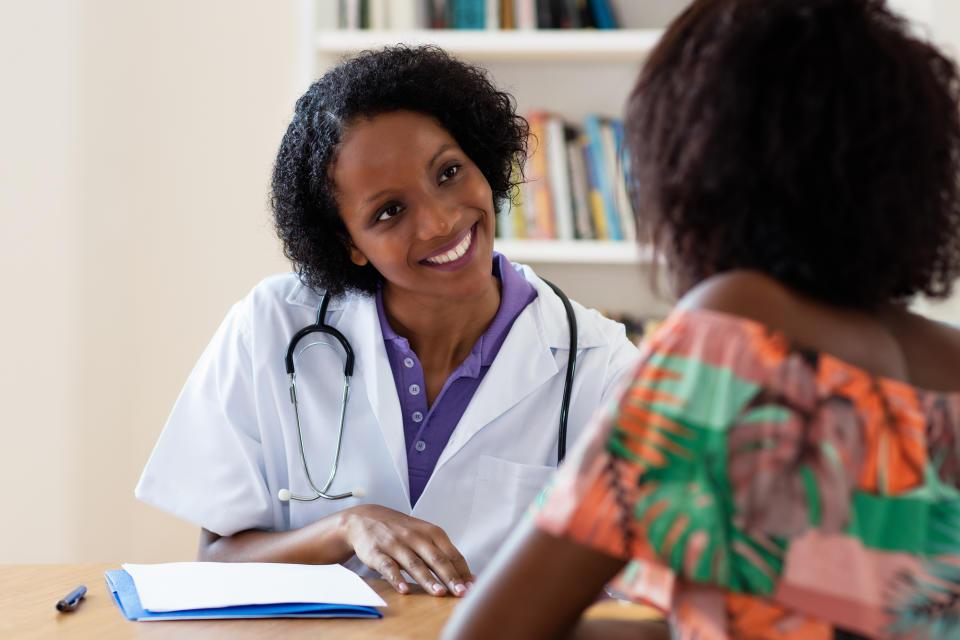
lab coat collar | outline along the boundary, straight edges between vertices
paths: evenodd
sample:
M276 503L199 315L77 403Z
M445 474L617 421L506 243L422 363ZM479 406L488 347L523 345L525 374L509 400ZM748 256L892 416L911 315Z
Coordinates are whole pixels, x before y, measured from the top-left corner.
M303 283L295 274L291 274L296 277L291 278L291 287L285 299L287 303L300 306L306 306L316 309L320 301L320 294ZM328 306L328 311L336 311L342 309L347 299L361 297L353 293L348 293L343 296L332 297Z
M534 274L528 266L515 266L536 289L539 294L517 318L501 349L503 353L526 354L520 358L497 358L490 367L437 462L437 470L468 443L473 436L551 379L566 365L569 346L569 326L563 304L550 287ZM578 351L605 344L604 337L593 321L587 324L578 321ZM580 305L570 301L579 320L588 312ZM562 352L563 356L558 358L556 352Z
M533 272L529 266L514 264L515 268L531 283L538 293L537 298L530 304L525 312L535 312L543 341L551 350L569 350L569 323L561 300L545 282ZM603 332L603 323L588 321L590 315L600 316L595 310L588 310L571 298L570 302L578 321L577 325L578 337L578 350L602 346L609 343L610 337Z
M401 408L392 371L390 367L374 298L356 295L350 300L351 304L343 304L341 314L335 323L353 344L356 361L354 392L360 392L359 386L364 390L394 464L394 468L408 504L410 495L407 458Z
M560 368L546 339L542 314L539 310L538 297L516 319L499 352L505 354L524 354L519 358L499 357L494 360L469 403L438 461L431 482L436 476L436 471L463 448L472 437L497 418L511 409L531 393L551 379Z

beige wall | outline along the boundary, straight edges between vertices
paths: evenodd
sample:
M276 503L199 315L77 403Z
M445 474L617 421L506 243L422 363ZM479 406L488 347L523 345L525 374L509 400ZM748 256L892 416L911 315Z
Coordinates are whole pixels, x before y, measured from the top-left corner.
M266 202L271 161L304 79L298 1L225 0L0 0L0 271L5 304L0 314L3 350L0 365L0 479L4 527L0 527L0 561L144 561L192 558L196 529L135 501L135 482L186 375L230 304L264 275L286 268L271 230ZM939 309L939 315L960 321L960 300ZM960 18L954 9L947 22L955 42Z
M286 269L269 223L267 197L271 161L299 93L297 2L74 0L27 2L0 2L0 74L3 99L0 103L0 267L6 304L0 318L4 346L0 395L4 407L0 461L4 523L0 531L0 561L154 560L192 557L197 530L134 500L133 487L187 373L230 304L266 274Z

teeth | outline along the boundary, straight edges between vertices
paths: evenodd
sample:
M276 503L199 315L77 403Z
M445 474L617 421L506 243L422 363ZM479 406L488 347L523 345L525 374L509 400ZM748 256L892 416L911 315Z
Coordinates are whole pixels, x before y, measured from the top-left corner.
M442 264L454 261L463 256L470 247L471 241L472 233L468 232L463 239L454 247L443 254L426 259L426 262L437 264Z

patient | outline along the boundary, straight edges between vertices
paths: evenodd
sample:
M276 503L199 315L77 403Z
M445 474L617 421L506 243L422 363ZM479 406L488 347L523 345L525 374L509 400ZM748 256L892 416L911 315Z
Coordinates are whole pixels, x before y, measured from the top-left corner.
M960 273L960 133L957 66L876 0L697 0L673 23L650 56L628 103L625 117L640 221L664 257L682 300L647 345L626 389L599 417L534 507L533 516L509 541L448 624L448 638L539 638L591 633L580 615L604 588L663 610L670 624L627 627L633 637L797 639L868 637L960 638L960 332L911 313L906 306L915 295L946 299Z

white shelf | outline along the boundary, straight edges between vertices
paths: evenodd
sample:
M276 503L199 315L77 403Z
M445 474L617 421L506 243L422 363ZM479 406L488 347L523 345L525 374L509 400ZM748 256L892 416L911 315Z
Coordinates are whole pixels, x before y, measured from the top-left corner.
M319 53L336 55L401 43L412 45L434 44L454 54L482 57L486 60L530 60L569 61L574 60L635 61L647 54L660 38L663 29L569 30L448 30L439 29L407 31L342 30L318 30L315 39L315 49Z
M494 244L495 250L516 262L538 264L594 264L629 265L650 264L653 260L653 252L651 247L638 245L632 242L595 241L579 240L566 241L556 240L509 240L497 238Z

